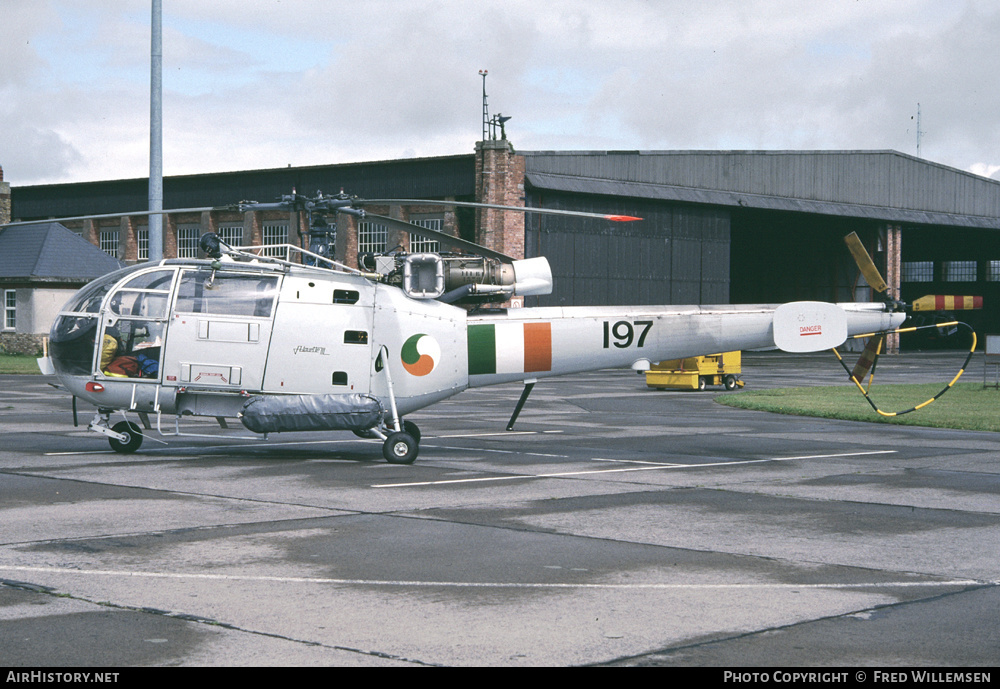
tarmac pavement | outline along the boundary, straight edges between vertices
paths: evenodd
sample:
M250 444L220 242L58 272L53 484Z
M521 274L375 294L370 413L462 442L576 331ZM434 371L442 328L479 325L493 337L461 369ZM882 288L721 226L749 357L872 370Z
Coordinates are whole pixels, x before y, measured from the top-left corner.
M1000 434L780 416L725 407L712 401L721 389L698 392L652 390L629 371L602 371L539 381L512 433L504 430L521 390L518 384L471 390L409 417L422 429L421 454L413 466L391 466L381 458L380 443L344 434L281 434L262 440L148 436L136 455L115 454L105 439L84 429L94 410L80 407L80 427L73 428L70 401L39 376L0 377L0 667L259 666L549 666L598 665L830 667L993 666L1000 660ZM844 383L845 374L831 355L744 354L747 389ZM878 366L883 381L949 381L965 354L954 352L884 357ZM218 425L194 420L181 429L218 436ZM964 380L982 380L982 360L978 354Z

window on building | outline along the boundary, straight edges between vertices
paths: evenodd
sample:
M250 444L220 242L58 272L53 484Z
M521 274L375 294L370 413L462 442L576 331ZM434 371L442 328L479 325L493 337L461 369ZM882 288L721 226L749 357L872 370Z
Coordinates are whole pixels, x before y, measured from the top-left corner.
M440 242L435 239L431 239L411 233L410 240L410 249L411 253L421 253L423 252L436 253L440 251ZM410 221L413 224L440 232L443 224L441 217L431 219L414 219Z
M148 227L145 228L139 228L137 231L137 257L139 261L149 261L149 232Z
M116 230L101 230L99 238L100 246L101 250L113 257L118 258L119 230L115 229Z
M267 223L262 226L262 233L263 243L265 247L262 252L264 256L276 256L280 257L285 255L285 249L278 245L288 244L288 227L287 223Z
M942 277L945 282L975 282L977 279L977 265L976 261L944 261L942 264Z
M987 280L993 282L1000 282L1000 260L992 260L988 262L988 269Z
M3 330L14 330L16 327L16 290L10 289L4 291L4 321Z
M198 258L198 246L200 235L200 226L196 225L188 225L186 226L179 226L177 231L178 235L177 245L179 258Z
M903 262L901 266L901 282L932 282L934 278L933 261L918 261L916 262Z
M358 232L358 250L360 254L369 253L384 253L387 249L387 226L368 221L359 223Z
M220 239L231 247L240 247L243 243L243 225L229 224L231 225L220 225L217 233Z

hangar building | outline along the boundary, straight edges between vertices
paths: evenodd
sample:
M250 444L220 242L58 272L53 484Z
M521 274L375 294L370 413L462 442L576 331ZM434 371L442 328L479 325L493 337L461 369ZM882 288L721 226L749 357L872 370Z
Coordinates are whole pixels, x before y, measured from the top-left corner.
M164 179L164 208L220 207L245 199L272 201L294 189L306 195L344 191L369 199L438 199L583 210L641 216L642 222L619 223L567 217L389 203L373 211L456 234L516 257L547 256L553 268L556 290L549 296L528 298L528 305L769 303L803 299L842 301L874 299L844 247L841 237L855 230L867 245L895 294L907 302L926 293L983 295L986 309L962 315L979 333L1000 331L1000 182L893 151L516 151L507 140L477 142L476 154L169 177ZM234 245L298 243L303 219L287 212L217 210L170 213L164 221L164 257L197 255L197 237L212 230ZM12 219L31 220L133 211L147 206L147 179L12 187ZM144 216L65 223L89 242L129 264L149 256ZM389 250L435 250L434 243L399 235L379 224L340 216L335 257L354 266L359 254Z

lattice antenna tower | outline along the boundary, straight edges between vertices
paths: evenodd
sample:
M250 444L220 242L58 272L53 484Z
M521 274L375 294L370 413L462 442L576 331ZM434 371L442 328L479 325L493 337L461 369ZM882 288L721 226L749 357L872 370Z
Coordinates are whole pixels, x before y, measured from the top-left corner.
M479 71L483 81L482 96L483 109L482 132L482 140L487 141L489 137L489 131L490 125L488 109L488 104L486 88L486 78L489 71L484 69Z

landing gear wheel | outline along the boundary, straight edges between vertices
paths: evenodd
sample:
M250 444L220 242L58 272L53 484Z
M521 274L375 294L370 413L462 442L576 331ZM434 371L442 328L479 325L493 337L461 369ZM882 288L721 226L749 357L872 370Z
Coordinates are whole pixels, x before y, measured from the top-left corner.
M707 387L707 382L706 378L702 376L703 377L699 377L698 384L698 390L700 391L704 391Z
M723 378L723 383L726 390L734 390L737 386L737 382L735 376L728 375Z
M120 441L114 438L109 438L109 443L112 449L116 452L124 454L129 454L138 450L142 443L143 439L142 431L138 425L129 421L121 421L112 427L113 431L127 436L125 441Z
M390 464L412 464L416 458L418 453L418 441L411 435L404 431L391 433L383 444L383 456Z
M421 439L421 434L419 429L416 424L410 421L404 420L402 423L402 430L410 435L419 443Z

